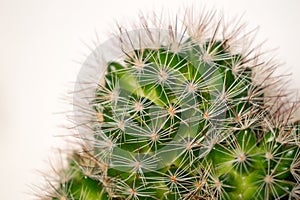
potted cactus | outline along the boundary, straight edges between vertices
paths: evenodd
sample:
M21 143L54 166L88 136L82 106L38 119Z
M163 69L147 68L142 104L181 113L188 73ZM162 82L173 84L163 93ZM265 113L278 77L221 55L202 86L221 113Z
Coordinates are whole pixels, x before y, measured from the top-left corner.
M74 97L74 121L81 148L67 155L67 165L57 171L55 179L47 178L49 185L41 195L43 199L59 200L74 199L85 200L126 199L168 199L172 200L185 199L300 199L300 175L299 124L292 118L298 104L289 101L281 77L276 77L273 73L277 66L273 59L266 59L265 54L259 51L260 47L252 44L253 34L244 31L243 26L232 22L228 24L217 18L214 12L208 12L197 14L191 9L186 11L184 15L175 19L175 23L165 23L157 17L151 17L152 21L142 18L141 23L131 30L121 27L117 35L95 49L84 63L77 80Z

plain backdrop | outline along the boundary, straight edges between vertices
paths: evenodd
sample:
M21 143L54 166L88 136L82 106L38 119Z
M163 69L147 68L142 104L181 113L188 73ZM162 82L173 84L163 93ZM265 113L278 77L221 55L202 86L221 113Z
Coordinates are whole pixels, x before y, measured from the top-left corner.
M136 20L140 11L157 10L164 8L175 14L179 6L190 5L193 1L167 0L130 0L124 1L106 0L0 0L0 199L15 200L23 200L32 199L30 185L40 183L41 177L35 170L45 168L47 159L55 147L59 146L61 138L54 137L65 130L58 127L66 122L66 118L59 112L70 110L70 105L66 99L66 93L72 91L72 85L80 68L80 64L90 52L85 43L92 44L97 32L100 39L104 41L110 36L106 34L116 26L115 21ZM284 71L292 72L291 81L291 88L300 88L300 68L299 64L300 28L300 0L248 0L216 0L198 1L198 5L202 4L222 10L227 14L234 16L244 15L243 19L251 26L260 26L258 40L268 39L267 46L271 48L278 48L277 53L277 58L285 63Z

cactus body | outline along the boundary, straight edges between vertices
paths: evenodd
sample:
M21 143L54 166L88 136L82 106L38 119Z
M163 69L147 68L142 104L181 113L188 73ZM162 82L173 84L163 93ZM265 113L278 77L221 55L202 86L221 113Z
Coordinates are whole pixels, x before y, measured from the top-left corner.
M253 54L254 49L246 47L236 52L232 51L237 33L226 35L219 22L208 32L199 30L212 22L208 21L204 24L200 22L193 27L187 25L183 32L177 31L176 27L170 24L166 40L153 38L153 31L144 26L147 39L140 37L137 42L140 46L132 44L131 51L123 50L123 56L106 62L105 72L97 83L89 100L89 111L88 136L84 136L85 145L81 151L73 155L66 170L69 175L55 187L55 191L50 193L50 199L87 199L91 200L114 199L139 199L143 200L158 199L245 199L299 199L299 136L297 123L292 123L288 115L293 112L292 107L282 112L282 107L277 106L280 102L279 96L283 94L276 81L270 77L273 72L271 64L258 60L259 54ZM137 38L126 37L123 32L120 36L120 49L131 44L124 42L124 38L134 43ZM264 73L263 79L257 80L257 73ZM271 89L278 93L274 96L266 92ZM144 45L143 40L150 41L151 45Z

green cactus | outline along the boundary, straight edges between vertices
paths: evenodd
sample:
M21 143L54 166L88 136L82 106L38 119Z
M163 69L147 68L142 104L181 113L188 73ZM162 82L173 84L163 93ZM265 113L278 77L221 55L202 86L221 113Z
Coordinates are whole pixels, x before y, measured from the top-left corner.
M145 35L139 31L135 39L126 32L121 32L119 36L123 56L110 60L106 60L105 72L94 88L94 93L89 99L90 108L83 108L81 112L88 111L91 117L87 124L81 124L88 133L81 133L83 142L81 150L72 154L67 167L63 169L65 173L57 183L51 183L52 190L46 192L47 198L54 200L74 199L85 200L124 199L139 199L143 200L158 199L244 199L300 199L300 177L299 124L291 120L295 106L286 101L282 102L284 91L279 87L281 82L273 77L274 67L271 62L261 60L260 55L255 48L244 46L237 52L232 50L239 40L246 40L246 36L239 38L236 30L226 36L226 30L221 28L220 23L213 25L210 17L203 15L204 22L200 20L196 24L189 21L182 31L177 31L177 25L166 25L167 39L158 38L156 33L144 23ZM203 30L210 25L212 30ZM161 29L157 31L163 34L165 30ZM151 44L142 43L149 40ZM137 39L139 46L134 44ZM129 46L130 51L124 49Z

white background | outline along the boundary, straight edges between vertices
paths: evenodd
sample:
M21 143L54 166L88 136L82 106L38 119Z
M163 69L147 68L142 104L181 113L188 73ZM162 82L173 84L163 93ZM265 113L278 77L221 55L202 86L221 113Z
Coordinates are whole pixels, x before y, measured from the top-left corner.
M64 130L57 127L67 122L63 115L56 112L71 110L65 100L66 92L73 89L71 83L75 81L80 65L77 61L82 62L90 51L83 43L91 44L95 38L95 30L100 35L100 39L105 41L109 33L115 26L115 20L119 20L121 24L127 19L132 20L137 19L139 11L152 10L159 10L163 7L175 13L179 6L188 5L193 1L166 0L162 3L158 0L129 0L125 1L109 0L96 0L0 0L0 163L0 199L15 200L21 200L34 199L26 194L31 192L29 184L39 183L40 177L35 170L45 168L45 162L53 149L52 146L59 146L61 140L53 136L63 134ZM233 16L244 14L244 20L252 26L260 25L259 40L268 39L267 43L270 48L280 47L277 53L278 59L285 62L285 70L292 72L291 83L291 88L300 88L300 68L299 64L300 30L300 0L253 0L249 1L235 0L211 0L209 1L198 1L209 7L216 7Z

